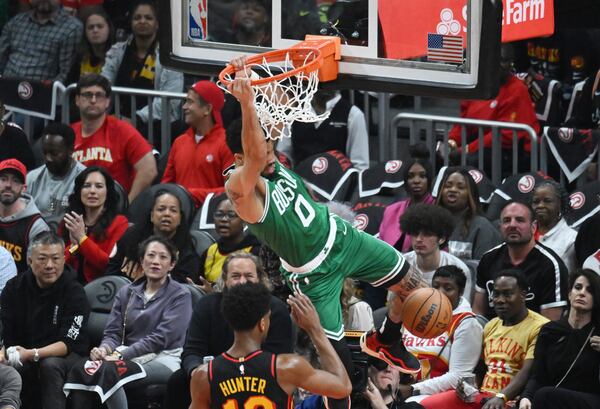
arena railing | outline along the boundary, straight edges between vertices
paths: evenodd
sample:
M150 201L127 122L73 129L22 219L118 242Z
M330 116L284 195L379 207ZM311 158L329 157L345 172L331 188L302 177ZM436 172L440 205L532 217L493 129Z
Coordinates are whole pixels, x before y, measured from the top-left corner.
M398 146L398 129L402 123L408 124L410 145L421 140L421 131L425 131L426 144L430 151L430 158L436 157L436 147L438 140L442 143L442 147L448 147L448 133L450 126L457 125L461 126L461 146L467 146L466 126L477 127L479 144L483 147L483 138L487 129L491 129L492 137L491 181L498 186L502 180L501 144L500 131L505 130L512 130L512 173L518 173L519 142L517 132L522 131L526 132L531 140L530 171L536 172L538 168L539 138L534 129L527 124L508 122L481 120L457 117L418 114L414 113L399 113L392 119L390 137L385 146L389 147L387 151L390 159L399 157ZM479 169L484 169L484 150L479 148L477 161ZM441 149L445 166L449 164L449 149ZM466 153L461 151L461 165L466 165ZM445 125L441 130L436 125Z
M153 123L155 119L160 121L160 140L161 152L168 152L171 146L172 135L171 134L171 128L170 105L173 100L182 100L186 98L186 93L182 93L113 86L112 89L112 102L111 107L112 113L118 117L123 117L121 114L121 105L119 96L128 96L130 99L130 107L136 107L138 97L145 98L148 108L147 136L151 144L154 144L155 139ZM62 107L70 107L72 103L72 99L76 88L76 84L69 84L63 93L62 102ZM160 98L161 106L161 117L158 119L153 111L153 103L154 98ZM63 123L70 123L70 109L62 109L62 119ZM137 128L137 118L135 110L132 108L129 118L133 126ZM179 107L177 110L178 115L181 116L182 109Z

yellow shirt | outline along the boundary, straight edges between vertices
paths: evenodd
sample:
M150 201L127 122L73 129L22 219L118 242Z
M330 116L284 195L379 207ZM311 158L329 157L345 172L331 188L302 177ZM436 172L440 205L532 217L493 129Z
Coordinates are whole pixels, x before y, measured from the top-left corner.
M206 258L204 266L204 276L209 282L214 283L218 280L221 275L224 262L226 258L230 253L221 253L218 248L218 243L213 243L207 250ZM253 247L254 246L248 246L234 251L242 251L248 253L250 253Z
M541 327L550 320L530 310L526 318L518 324L513 326L504 326L501 319L495 318L484 327L483 348L484 360L487 366L487 371L482 384L481 391L497 393L507 386L522 367L525 360L534 358L534 351L537 337Z

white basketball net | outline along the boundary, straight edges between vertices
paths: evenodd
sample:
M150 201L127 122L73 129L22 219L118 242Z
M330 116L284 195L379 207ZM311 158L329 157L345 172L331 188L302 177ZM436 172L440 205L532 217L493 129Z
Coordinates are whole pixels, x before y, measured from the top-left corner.
M319 81L317 69L307 74L302 71L290 77L280 80L274 80L262 85L253 85L255 92L254 103L259 120L267 138L278 140L284 136L291 137L290 127L294 121L307 122L315 122L325 120L329 115L328 111L318 116L311 106L312 99L317 90ZM251 64L247 66L252 70L251 76L253 80L272 76L295 69L293 62L287 52L283 61L269 61L264 60L260 63ZM308 53L304 60L302 65L306 65L316 57L315 53ZM229 74L224 77L229 81L233 81L235 74Z

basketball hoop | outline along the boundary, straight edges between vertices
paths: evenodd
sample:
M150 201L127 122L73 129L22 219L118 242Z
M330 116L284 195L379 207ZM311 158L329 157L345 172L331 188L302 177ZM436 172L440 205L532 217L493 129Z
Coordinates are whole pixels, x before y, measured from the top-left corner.
M305 40L290 48L272 51L249 57L246 61L246 68L250 69L251 85L256 93L254 103L259 120L267 137L274 140L279 139L283 136L290 136L290 127L294 121L307 122L321 121L329 117L329 112L319 115L315 113L311 105L312 99L318 88L319 81L331 81L337 77L337 62L340 58L340 41L339 37L317 36L307 36ZM233 66L229 64L219 75L220 87L226 91L228 85L235 79L235 71Z

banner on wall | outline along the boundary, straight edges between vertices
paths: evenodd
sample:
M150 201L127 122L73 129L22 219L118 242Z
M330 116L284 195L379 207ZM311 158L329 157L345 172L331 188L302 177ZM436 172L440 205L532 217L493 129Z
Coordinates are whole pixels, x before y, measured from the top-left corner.
M428 34L435 33L442 35L461 36L466 44L466 32L467 2L463 0L456 1L450 0L430 0L423 2L384 0L379 0L378 14L383 36L383 45L386 58L401 59L422 57L427 55ZM551 35L554 31L554 5L552 0L503 0L502 37L502 42L510 42L524 39Z

